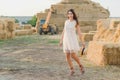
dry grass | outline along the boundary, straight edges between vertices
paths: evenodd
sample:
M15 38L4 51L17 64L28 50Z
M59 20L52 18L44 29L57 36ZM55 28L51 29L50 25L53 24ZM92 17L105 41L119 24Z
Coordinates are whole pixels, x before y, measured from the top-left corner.
M39 36L41 35L31 35L27 36L23 36L17 37L14 39L4 40L6 41L0 41L0 80L57 80L55 79L60 80L119 80L120 78L120 67L118 66L111 66L99 67L92 63L86 59L86 56L80 57L82 63L85 67L85 69L86 73L84 75L80 75L79 66L78 68L77 64L73 61L75 69L76 72L74 76L70 77L69 74L69 68L67 63L66 62L65 55L62 50L63 49L58 46L59 37L61 36L57 35L53 36L49 35Z

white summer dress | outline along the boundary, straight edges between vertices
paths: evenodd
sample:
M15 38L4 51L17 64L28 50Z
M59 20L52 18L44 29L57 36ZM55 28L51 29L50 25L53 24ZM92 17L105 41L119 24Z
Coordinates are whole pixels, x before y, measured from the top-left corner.
M66 20L64 26L64 30L63 43L63 52L66 53L74 53L72 52L76 53L81 50L80 49L80 48L77 36L76 31L76 27L75 29L76 23L76 21L75 20L71 21L70 20Z

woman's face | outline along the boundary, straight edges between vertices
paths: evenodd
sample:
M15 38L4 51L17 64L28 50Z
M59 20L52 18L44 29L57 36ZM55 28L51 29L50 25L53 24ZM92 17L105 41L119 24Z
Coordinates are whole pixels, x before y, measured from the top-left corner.
M67 14L69 19L73 19L73 14L70 10Z

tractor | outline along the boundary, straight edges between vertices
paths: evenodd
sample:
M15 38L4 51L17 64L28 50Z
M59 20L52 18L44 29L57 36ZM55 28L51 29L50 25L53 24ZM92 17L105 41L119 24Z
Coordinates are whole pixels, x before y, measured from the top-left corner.
M56 24L49 24L50 18L51 18L51 14L54 14L55 11L53 7L50 8L52 9L50 9L46 18L46 21L45 19L41 19L40 21L39 34L42 35L42 33L47 34L47 33L51 33L53 36L53 34L57 34L58 32L58 26L57 28Z
M57 28L56 24L45 24L45 19L41 19L40 22L39 30L39 34L42 35L43 33L46 34L51 33L51 35L56 34L58 34L58 26Z

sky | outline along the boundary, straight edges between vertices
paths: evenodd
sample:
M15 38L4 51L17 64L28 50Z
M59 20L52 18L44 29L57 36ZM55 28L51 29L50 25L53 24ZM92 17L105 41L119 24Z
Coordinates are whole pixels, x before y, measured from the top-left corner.
M53 4L60 2L62 0L0 0L0 16L32 16L39 12L43 11L48 8L50 8L50 5ZM92 1L100 3L104 8L109 9L110 13L111 13L110 17L120 17L120 8L119 10L120 6L120 0L92 0Z

